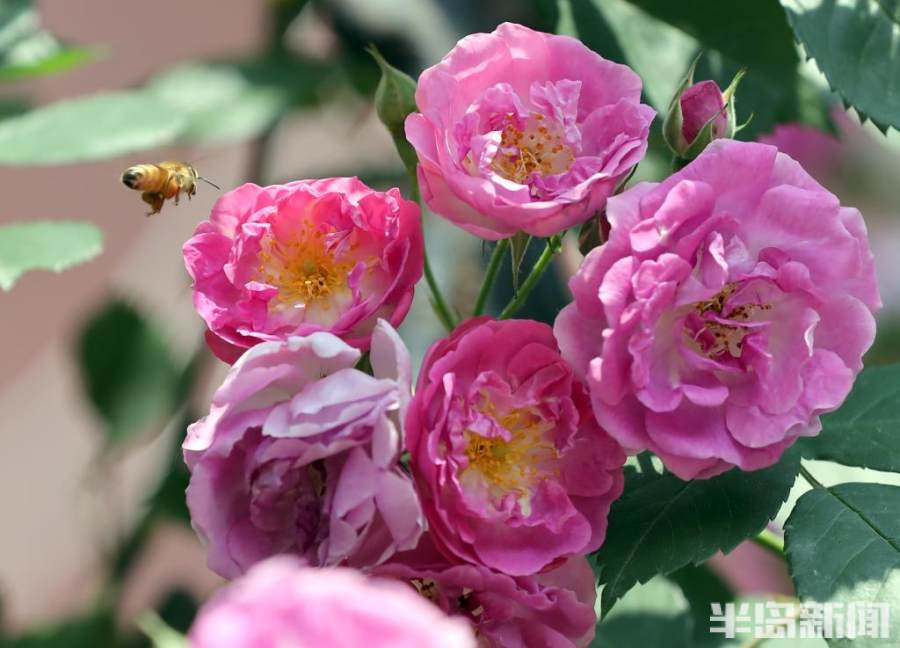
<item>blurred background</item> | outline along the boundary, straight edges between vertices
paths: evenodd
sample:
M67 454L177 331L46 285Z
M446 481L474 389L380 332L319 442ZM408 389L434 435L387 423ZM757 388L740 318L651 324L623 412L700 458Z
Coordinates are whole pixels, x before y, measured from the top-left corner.
M414 76L445 54L461 36L509 20L550 31L563 24L604 56L631 64L645 79L645 100L662 112L692 58L705 49L696 78L716 78L724 88L739 64L723 45L623 0L574 0L561 14L556 0L364 0L276 1L158 0L150 5L107 0L53 1L0 0L0 223L74 219L91 223L102 233L103 251L94 260L61 273L29 272L0 297L0 514L0 640L13 645L143 645L133 625L145 609L156 609L173 628L187 628L196 605L220 583L206 568L204 550L188 525L183 493L187 479L179 448L186 423L202 415L226 368L201 347L202 326L193 309L180 249L220 193L201 183L193 200L148 219L140 196L119 184L120 173L131 164L174 159L190 162L225 191L247 181L266 183L321 176L356 175L374 187L407 186L402 164L371 103L380 72L363 47L374 43L388 61ZM866 216L876 253L886 306L871 363L900 358L900 262L897 258L900 149L895 132L886 136L842 110L813 66L797 59L798 74L787 83L764 67L752 68L738 95L738 115L754 118L740 137L775 142ZM426 213L426 241L440 282L460 312L471 307L489 251L486 245ZM715 563L718 583L729 592L789 592L781 561L750 545ZM564 281L581 260L574 236L521 315L551 321L568 298ZM417 359L441 332L422 285L402 333ZM656 123L649 154L636 178L659 179L670 169ZM815 472L827 481L844 481L852 470L825 464ZM510 296L499 289L494 309ZM875 478L854 470L854 480Z

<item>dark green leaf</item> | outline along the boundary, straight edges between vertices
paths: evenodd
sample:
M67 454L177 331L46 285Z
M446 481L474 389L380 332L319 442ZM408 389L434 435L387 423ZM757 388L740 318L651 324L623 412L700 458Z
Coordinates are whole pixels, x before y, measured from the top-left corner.
M116 644L114 620L111 615L100 612L93 615L75 618L37 628L11 639L1 638L0 645L4 648L114 648Z
M786 523L786 553L792 577L802 600L846 605L850 603L886 603L890 608L890 638L900 637L900 505L900 487L877 484L847 483L828 488L815 488L801 497ZM844 648L879 648L896 643L878 639L859 637L855 639L829 639L829 645Z
M655 578L646 584L635 587L624 596L615 610L597 625L595 637L589 648L622 648L636 646L643 648L691 648L692 620L687 610L687 602L678 587L661 578Z
M130 304L119 300L110 302L91 318L81 332L77 342L77 356L84 389L92 405L104 421L108 443L117 443L129 440L151 423L165 420L171 413L178 400L181 386L179 371L172 359L166 343L154 326Z
M0 5L0 81L8 81L26 77L56 73L88 61L93 57L92 51L84 48L71 48L62 45L50 34L41 29L39 15L31 0L4 0Z
M606 541L593 557L598 570L600 583L605 585L601 596L602 611L604 616L619 598L637 583L644 583L657 574L667 574L690 564L700 564L718 551L729 552L742 541L755 535L775 516L787 496L799 470L799 460L796 452L787 452L778 464L770 468L750 473L734 469L713 479L685 482L670 474L642 473L626 468L626 484L624 494L612 507Z
M698 640L709 638L711 604L732 602L735 598L735 594L717 574L706 565L695 566L691 565L669 574L667 578L678 585L689 604L693 620L694 638Z
M0 226L0 290L10 290L23 273L33 270L47 270L58 272L96 257L102 251L103 239L101 231L91 223L70 221L31 221Z
M664 114L697 50L697 41L670 25L653 17L624 0L592 0L597 11L601 14L615 37L627 64L635 70L644 82L644 93L651 105ZM585 23L577 22L581 29L587 28ZM582 7L578 12L586 13Z
M368 50L380 67L382 75L375 94L375 106L379 117L390 133L399 154L407 170L414 175L417 162L417 155L405 136L404 125L406 117L417 110L415 100L416 82L403 72L389 64L373 46Z
M838 2L834 0L781 0L795 34L809 56L814 59L834 90L847 102L882 128L887 126L900 127L900 59L897 55L896 43L900 37L900 5L897 0L855 0L851 2Z
M706 0L682 0L676 3L669 0L628 0L635 6L693 36L705 48L715 49L736 62L739 67L747 67L778 84L787 87L794 85L798 58L784 12L777 0L754 0L750 2L710 2Z
M838 410L822 417L823 428L819 436L802 439L799 444L804 457L832 461L846 465L900 473L900 376L900 364L865 369L858 377L851 394Z
M150 148L173 142L186 126L185 117L172 110L170 105L145 93L133 91L101 94L55 103L0 122L0 165L50 165L103 159Z

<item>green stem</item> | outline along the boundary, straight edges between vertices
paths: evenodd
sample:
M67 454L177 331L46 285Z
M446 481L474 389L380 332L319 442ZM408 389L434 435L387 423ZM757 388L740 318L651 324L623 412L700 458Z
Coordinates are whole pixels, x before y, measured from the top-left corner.
M455 328L455 319L446 303L435 278L426 252L423 249L424 269L425 278L431 292L431 301L432 307L436 315L448 332Z
M510 244L509 239L503 239L498 242L495 248L490 259L476 302L473 312L473 316L478 316L482 314L504 256Z
M813 488L817 488L824 489L825 487L822 483L817 480L805 467L801 465L799 470L801 475Z
M499 319L507 319L514 315L522 306L531 292L534 288L543 274L549 266L554 256L559 250L561 239L561 235L555 235L549 239L543 252L518 291L499 315Z
M431 293L431 305L437 317L448 332L453 330L456 325L455 317L444 299L432 270L426 249L423 246L424 275ZM416 174L413 168L409 171L410 187L410 192L412 200L421 206L421 198Z
M784 553L784 538L767 528L752 539L753 542L774 554L783 557Z

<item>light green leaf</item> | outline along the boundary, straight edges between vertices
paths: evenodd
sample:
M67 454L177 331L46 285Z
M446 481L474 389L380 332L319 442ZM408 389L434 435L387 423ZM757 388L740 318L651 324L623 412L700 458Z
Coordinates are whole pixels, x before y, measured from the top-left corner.
M837 411L822 417L822 430L819 436L801 439L798 444L804 457L832 461L845 465L892 472L900 472L900 396L900 364L867 368L859 376L849 397Z
M5 0L0 6L0 81L8 81L26 77L56 73L83 63L93 58L93 53L85 48L72 48L61 45L52 35L41 29L39 16L31 0Z
M159 146L173 142L186 126L185 117L171 110L171 106L164 101L137 91L99 94L68 101L61 101L0 122L0 165L52 165L103 159Z
M71 221L29 221L0 226L0 290L9 291L23 273L34 270L47 270L58 272L96 257L102 250L102 232L91 223Z
M830 646L842 648L879 648L894 644L900 634L900 501L900 487L877 484L847 483L828 488L815 488L801 497L786 523L786 554L792 576L801 600L844 605L840 612L845 612L847 604L888 604L890 611L889 631L892 641L863 637L828 640Z
M310 105L319 100L323 84L335 73L329 65L287 55L273 55L273 57L256 61L185 64L152 79L146 89L149 96L168 105L169 113L183 116L187 121L183 135L190 139L207 142L230 142L252 137L269 129L285 112L294 107Z
M897 0L856 0L840 2L833 0L781 0L795 34L809 56L813 58L833 89L848 103L883 129L889 126L900 128L900 57L897 53L897 43L900 38L900 5Z
M668 473L643 472L627 469L624 495L613 504L608 520L608 532L603 546L593 556L599 575L599 582L605 585L602 594L602 610L605 615L620 597L637 583L644 583L656 575L670 573L687 565L702 563L718 551L729 552L741 542L759 533L776 514L788 495L799 469L798 453L789 451L771 468L748 473L735 469L712 479L685 482Z
M107 304L86 323L77 340L76 352L85 393L104 423L107 441L111 444L125 442L146 429L150 423L167 421L179 403L183 385L180 371L173 360L167 344L156 327L129 303L116 300Z

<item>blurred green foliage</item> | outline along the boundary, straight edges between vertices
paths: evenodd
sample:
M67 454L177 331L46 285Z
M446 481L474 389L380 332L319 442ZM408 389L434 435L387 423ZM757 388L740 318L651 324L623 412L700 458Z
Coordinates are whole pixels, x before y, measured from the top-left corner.
M10 290L21 275L28 271L41 269L59 272L79 263L92 259L102 251L102 232L90 223L67 221L31 221L31 222L0 225L0 290Z

